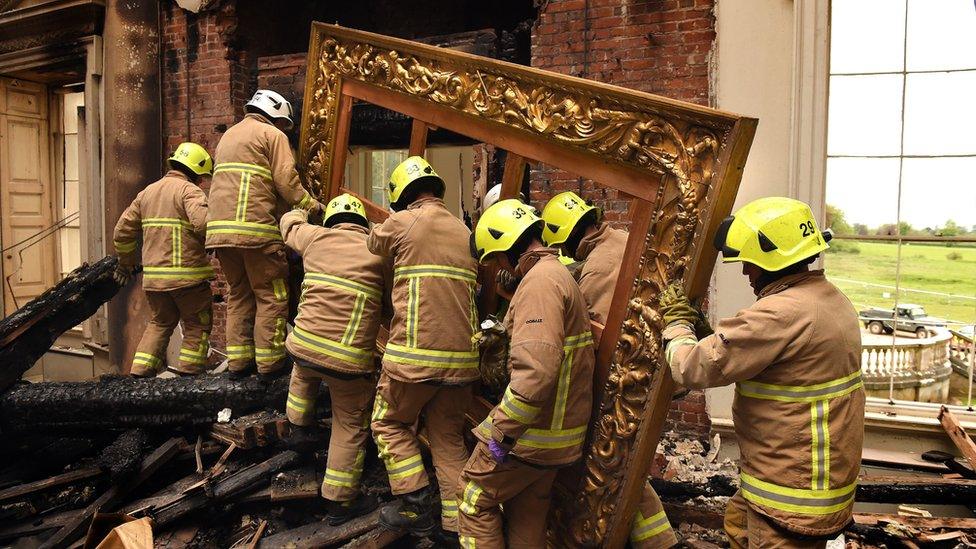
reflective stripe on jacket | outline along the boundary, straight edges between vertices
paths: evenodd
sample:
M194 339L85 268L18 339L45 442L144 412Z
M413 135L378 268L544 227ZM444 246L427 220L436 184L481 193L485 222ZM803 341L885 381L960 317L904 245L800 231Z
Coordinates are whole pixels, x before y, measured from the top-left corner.
M383 365L388 375L400 381L415 382L431 381L451 384L472 382L479 379L479 356L471 337L479 320L474 291L477 281L477 265L469 251L470 230L448 211L440 199L429 198L416 201L404 210L393 214L382 224L373 228L367 241L371 253L392 259L394 268L392 292L393 317Z
M611 227L603 222L596 232L582 239L577 247L576 259L584 262L579 272L579 287L588 305L592 319L601 324L606 324L607 318L629 233Z
M522 255L516 273L523 277L513 297L507 314L512 326L509 365L511 380L500 402L474 432L482 441L514 442L513 455L526 462L543 465L565 465L579 459L591 411L593 373L595 357L586 303L568 270L558 260L555 250L547 248Z
M291 354L327 369L345 373L369 373L375 370L374 358L376 339L381 319L383 293L386 286L384 259L369 252L366 246L367 229L359 225L342 223L330 228L307 223L307 213L296 210L283 215L281 223L281 232L286 244L302 256L305 272L295 327L284 344Z
M224 133L217 146L214 157L215 168L210 191L210 206L207 222L206 248L225 247L260 247L282 238L278 225L278 218L292 206L311 211L320 206L302 186L295 165L295 161L286 136L263 116L251 113Z
M133 265L139 263L136 253L138 239L142 239L143 288L152 291L163 291L192 286L214 277L214 271L204 250L205 222L207 214L207 199L203 191L179 171L170 170L163 178L153 183L140 192L118 220L113 237L115 249L122 262Z
M715 326L715 333L694 345L677 346L670 363L674 379L682 385L698 388L737 384L732 417L741 454L741 493L753 508L799 534L826 535L842 530L851 517L862 451L865 395L860 373L861 341L857 314L847 298L817 270L784 277L764 288L757 303ZM689 334L671 336L673 341L694 337Z

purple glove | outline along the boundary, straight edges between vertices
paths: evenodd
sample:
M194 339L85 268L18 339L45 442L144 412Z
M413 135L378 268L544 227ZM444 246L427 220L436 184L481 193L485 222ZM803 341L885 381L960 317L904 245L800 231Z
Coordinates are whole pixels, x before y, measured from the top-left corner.
M488 444L488 448L494 460L499 464L504 463L507 459L510 448L509 448L494 440L490 440Z

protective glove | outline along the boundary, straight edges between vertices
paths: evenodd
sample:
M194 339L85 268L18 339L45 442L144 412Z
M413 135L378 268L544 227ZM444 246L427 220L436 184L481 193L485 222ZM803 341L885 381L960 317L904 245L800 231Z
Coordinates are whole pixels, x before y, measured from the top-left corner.
M518 277L513 273L505 269L500 269L496 275L496 286L500 289L499 293L505 293L510 295L514 294L519 282Z
M133 267L120 262L118 262L112 274L114 280L120 287L124 287L128 283L131 278L133 270Z
M483 383L491 390L501 392L507 385L509 381L507 366L509 350L509 338L502 323L490 315L481 325L481 330L472 336L472 340L478 348L480 357L479 370Z
M662 316L665 327L677 322L683 322L693 326L697 323L702 316L701 312L694 308L685 294L682 288L678 283L674 283L667 288L659 297L659 311Z
M501 464L507 461L509 453L512 449L494 440L490 440L488 444L488 449L496 463Z
M694 330L696 335L699 340L714 334L714 331L704 313L699 310L698 313L698 318L694 324Z

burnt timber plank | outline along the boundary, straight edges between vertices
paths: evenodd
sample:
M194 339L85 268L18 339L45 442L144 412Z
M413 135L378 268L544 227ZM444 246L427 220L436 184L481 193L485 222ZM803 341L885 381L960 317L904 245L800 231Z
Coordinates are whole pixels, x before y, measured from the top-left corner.
M117 294L120 288L112 276L118 261L115 256L108 256L92 264L85 263L73 271L62 281L22 307L0 322L0 392L4 391L22 376L51 346L61 334L94 314L100 306Z
M108 511L117 504L131 491L158 471L162 466L180 452L181 438L172 438L163 444L143 460L142 466L138 474L131 480L123 484L118 484L110 488L94 502L87 506L82 513L66 524L50 538L41 545L42 549L66 547L82 535L86 526L95 513Z
M98 468L85 468L50 477L45 479L8 488L0 491L0 502L21 497L32 493L54 487L59 486L94 477L99 475L103 472Z
M258 545L258 549L265 549L279 547L319 547L335 545L379 528L379 509L369 514L352 520L339 526L331 526L324 521L309 524L262 539Z

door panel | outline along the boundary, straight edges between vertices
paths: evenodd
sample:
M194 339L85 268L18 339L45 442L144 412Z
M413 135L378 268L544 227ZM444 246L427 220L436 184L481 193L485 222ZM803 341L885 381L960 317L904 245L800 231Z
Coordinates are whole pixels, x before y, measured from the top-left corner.
M30 239L54 223L50 163L50 143L46 116L47 92L43 86L18 80L0 79L0 108L5 109L0 112L0 244L4 250L2 260L2 274L4 314L9 314L40 294L56 282L55 239L49 236L38 241Z

